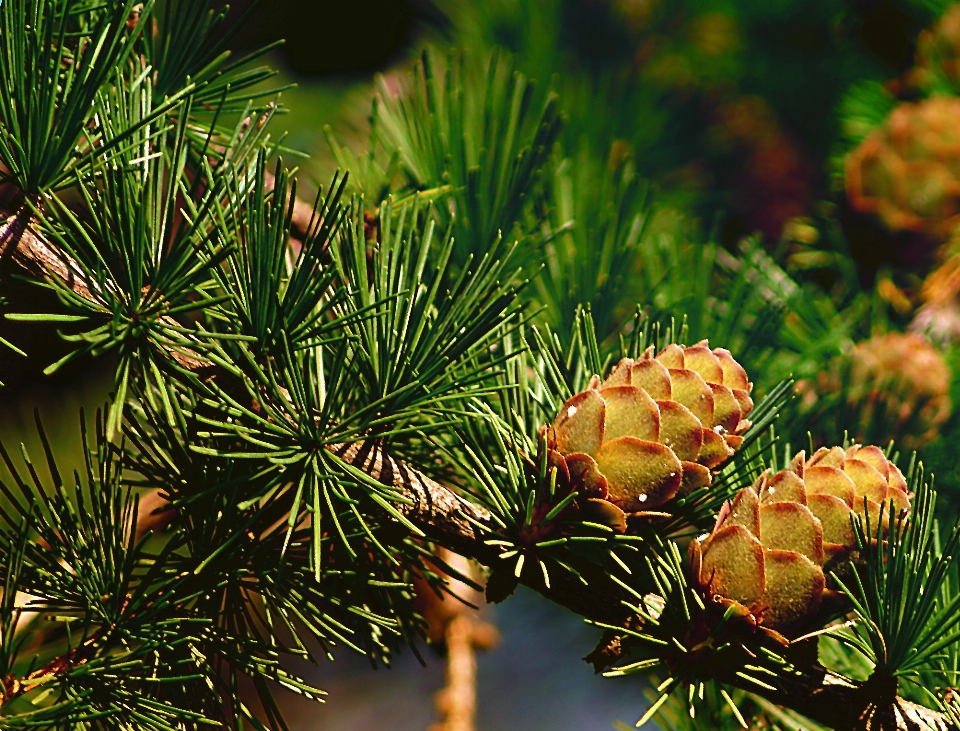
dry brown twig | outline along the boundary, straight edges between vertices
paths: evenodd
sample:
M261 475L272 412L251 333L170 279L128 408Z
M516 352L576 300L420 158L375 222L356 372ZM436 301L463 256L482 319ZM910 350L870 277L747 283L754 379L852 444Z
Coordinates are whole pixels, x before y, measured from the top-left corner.
M499 641L499 634L493 625L482 620L475 608L483 604L483 594L459 579L448 577L449 595L440 596L425 582L417 582L417 608L428 622L431 641L438 645L442 644L446 651L446 686L435 694L434 702L441 720L429 727L428 731L475 731L477 694L476 673L476 654L478 650L489 650ZM436 553L443 563L476 582L481 580L479 567L476 563L441 547Z

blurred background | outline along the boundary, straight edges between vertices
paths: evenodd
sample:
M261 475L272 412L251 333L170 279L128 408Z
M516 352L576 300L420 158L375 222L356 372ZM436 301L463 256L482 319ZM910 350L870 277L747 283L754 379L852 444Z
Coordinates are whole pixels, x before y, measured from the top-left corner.
M250 14L229 42L239 54L285 38L266 58L277 71L284 114L276 123L301 170L305 198L327 184L334 172L376 145L372 111L377 94L402 93L423 48L459 49L468 62L483 65L495 50L534 84L531 107L539 109L555 94L562 118L550 173L581 196L609 177L629 172L642 188L643 233L625 266L633 277L597 315L612 320L641 301L653 318L689 313L689 340L716 332L719 324L762 393L784 377L795 377L797 396L781 420L780 432L797 447L817 446L847 431L852 439L896 444L903 454L917 450L941 490L941 511L955 514L960 502L960 472L952 446L960 436L955 406L960 398L960 236L960 5L936 0L314 0L239 0L231 10L231 24ZM582 660L599 633L532 594L522 592L483 613L500 631L501 643L478 658L479 730L588 731L635 723L647 706L643 684L635 679L602 680ZM426 649L426 668L408 652L397 657L392 670L372 669L363 658L344 656L306 674L331 693L321 708L290 695L287 706L292 729L420 731L436 720L432 696L444 684L442 657ZM108 397L110 368L92 362L45 377L41 369L67 351L53 326L38 338L38 325L4 322L0 334L27 350L27 360L0 353L0 439L38 451L34 408L64 455L77 443L77 411L94 409ZM757 307L740 309L730 290L734 281L749 284ZM0 308L22 311L25 303L12 283ZM39 300L31 289L29 308L48 312L58 304ZM706 261L710 264L702 282L690 273ZM382 191L399 189L386 169ZM590 259L590 235L575 244ZM368 209L383 200L367 187Z

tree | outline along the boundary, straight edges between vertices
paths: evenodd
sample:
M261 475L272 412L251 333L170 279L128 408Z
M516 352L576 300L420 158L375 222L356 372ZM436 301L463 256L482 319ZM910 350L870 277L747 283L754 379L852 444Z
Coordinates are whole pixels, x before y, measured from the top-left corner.
M44 455L1 456L12 479L0 486L3 594L0 612L0 724L5 728L117 728L284 727L275 688L323 696L285 667L284 660L349 649L385 661L401 643L415 649L425 627L412 602L414 577L443 595L451 578L477 584L441 558L440 547L484 565L488 599L501 602L522 583L606 630L590 661L614 674L659 672L654 712L673 696L696 705L718 700L771 714L780 705L834 728L948 728L959 724L951 683L957 656L956 530L941 533L933 517L935 495L919 465L856 444L798 459L772 432L791 385L770 383L755 406L747 374L787 352L788 318L807 298L757 247L738 261L711 245L646 235L649 199L628 161L605 167L589 156L564 158L558 104L496 55L485 64L427 53L399 95L384 86L374 113L370 149L360 156L330 140L345 169L304 208L282 144L267 131L278 106L261 85L271 73L224 51L223 13L209 1L94 3L83 0L6 0L0 4L0 156L10 201L2 236L4 262L59 298L57 312L19 312L11 320L60 323L71 350L47 371L81 358L115 363L114 400L95 415L80 415L85 468L65 476L38 420ZM771 500L772 484L799 483L788 502ZM804 528L816 539L808 555L791 540ZM841 512L814 514L814 496Z

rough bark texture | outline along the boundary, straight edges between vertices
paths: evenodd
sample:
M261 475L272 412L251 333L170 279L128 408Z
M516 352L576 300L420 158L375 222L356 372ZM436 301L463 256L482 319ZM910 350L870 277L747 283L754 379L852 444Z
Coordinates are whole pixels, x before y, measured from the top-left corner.
M506 566L498 557L500 549L484 544L484 527L493 523L489 512L413 468L401 464L370 444L352 444L332 447L333 451L379 481L396 488L411 502L398 505L398 509L433 541L494 569ZM867 685L852 684L839 676L823 671L782 683L780 690L763 692L771 701L793 709L839 731L856 729L901 731L940 730L954 728L943 715L893 696L888 703L877 708L875 690ZM0 232L0 241L15 263L35 277L60 280L81 296L93 299L91 291L81 279L79 267L35 234L23 218L7 214ZM550 599L582 616L609 624L623 626L631 619L613 582L584 585L577 577L557 571L556 578L548 589L540 579L521 576L521 581ZM211 365L193 353L179 351L170 353L184 368L208 373ZM153 520L152 528L176 518L173 510L163 511L153 496L156 509L153 514L143 511L145 521ZM723 680L754 693L759 689L735 676Z
M793 709L822 724L840 731L856 730L873 731L944 731L955 728L944 715L897 697L895 683L879 690L874 682L855 684L840 675L821 669L802 678L791 678L782 682L780 691L769 691L760 693L773 702ZM732 676L724 680L754 692L758 690Z

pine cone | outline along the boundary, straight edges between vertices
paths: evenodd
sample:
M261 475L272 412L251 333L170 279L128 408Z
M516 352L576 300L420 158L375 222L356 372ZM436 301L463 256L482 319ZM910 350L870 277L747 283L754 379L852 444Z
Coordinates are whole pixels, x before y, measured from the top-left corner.
M928 86L940 72L950 81L960 85L960 2L950 6L932 27L921 32L917 41L916 67L914 74L917 83L922 86Z
M823 565L847 557L856 547L850 516L868 509L871 523L888 510L890 500L896 512L910 510L907 484L900 470L877 447L853 445L845 451L839 447L819 449L808 461L801 451L786 469L774 474L767 472L751 487L743 489L720 512L713 533L691 542L688 557L691 574L702 593L724 607L737 606L739 616L751 616L756 624L778 639L783 632L803 626L817 613L826 587Z
M960 115L960 99L949 97L934 97L917 103L904 103L894 109L889 118L848 155L845 172L847 196L852 207L860 212L876 214L892 232L912 231L939 241L947 237L960 219L960 129L956 122Z
M950 369L940 353L924 338L915 334L890 333L859 343L850 354L850 381L847 393L848 404L855 410L862 429L881 420L891 430L889 438L899 438L904 447L916 449L928 443L937 436L940 427L949 416L951 409L949 393L951 377Z
M726 460L742 444L742 433L750 426L746 418L753 406L747 374L726 349L710 349L706 340L691 347L668 345L656 358L652 347L639 360L621 359L604 382L594 375L588 388L567 401L547 433L548 460L590 502L583 507L610 513L643 514L677 496L711 484L711 470Z
M909 331L925 336L942 347L947 347L960 339L960 255L953 253L941 265L928 274L919 291L922 304L917 310L909 327ZM945 248L955 248L959 242L955 240L947 244Z
M942 304L925 304L918 308L909 327L909 331L925 337L943 347L948 347L960 340L960 302L955 301Z
M885 443L892 439L906 449L919 449L934 439L951 412L950 387L952 372L941 354L925 337L915 333L889 333L860 342L848 353L838 357L814 379L798 382L796 391L801 395L800 410L816 437L840 428L848 429L856 440ZM919 318L912 327L926 326L926 322Z

